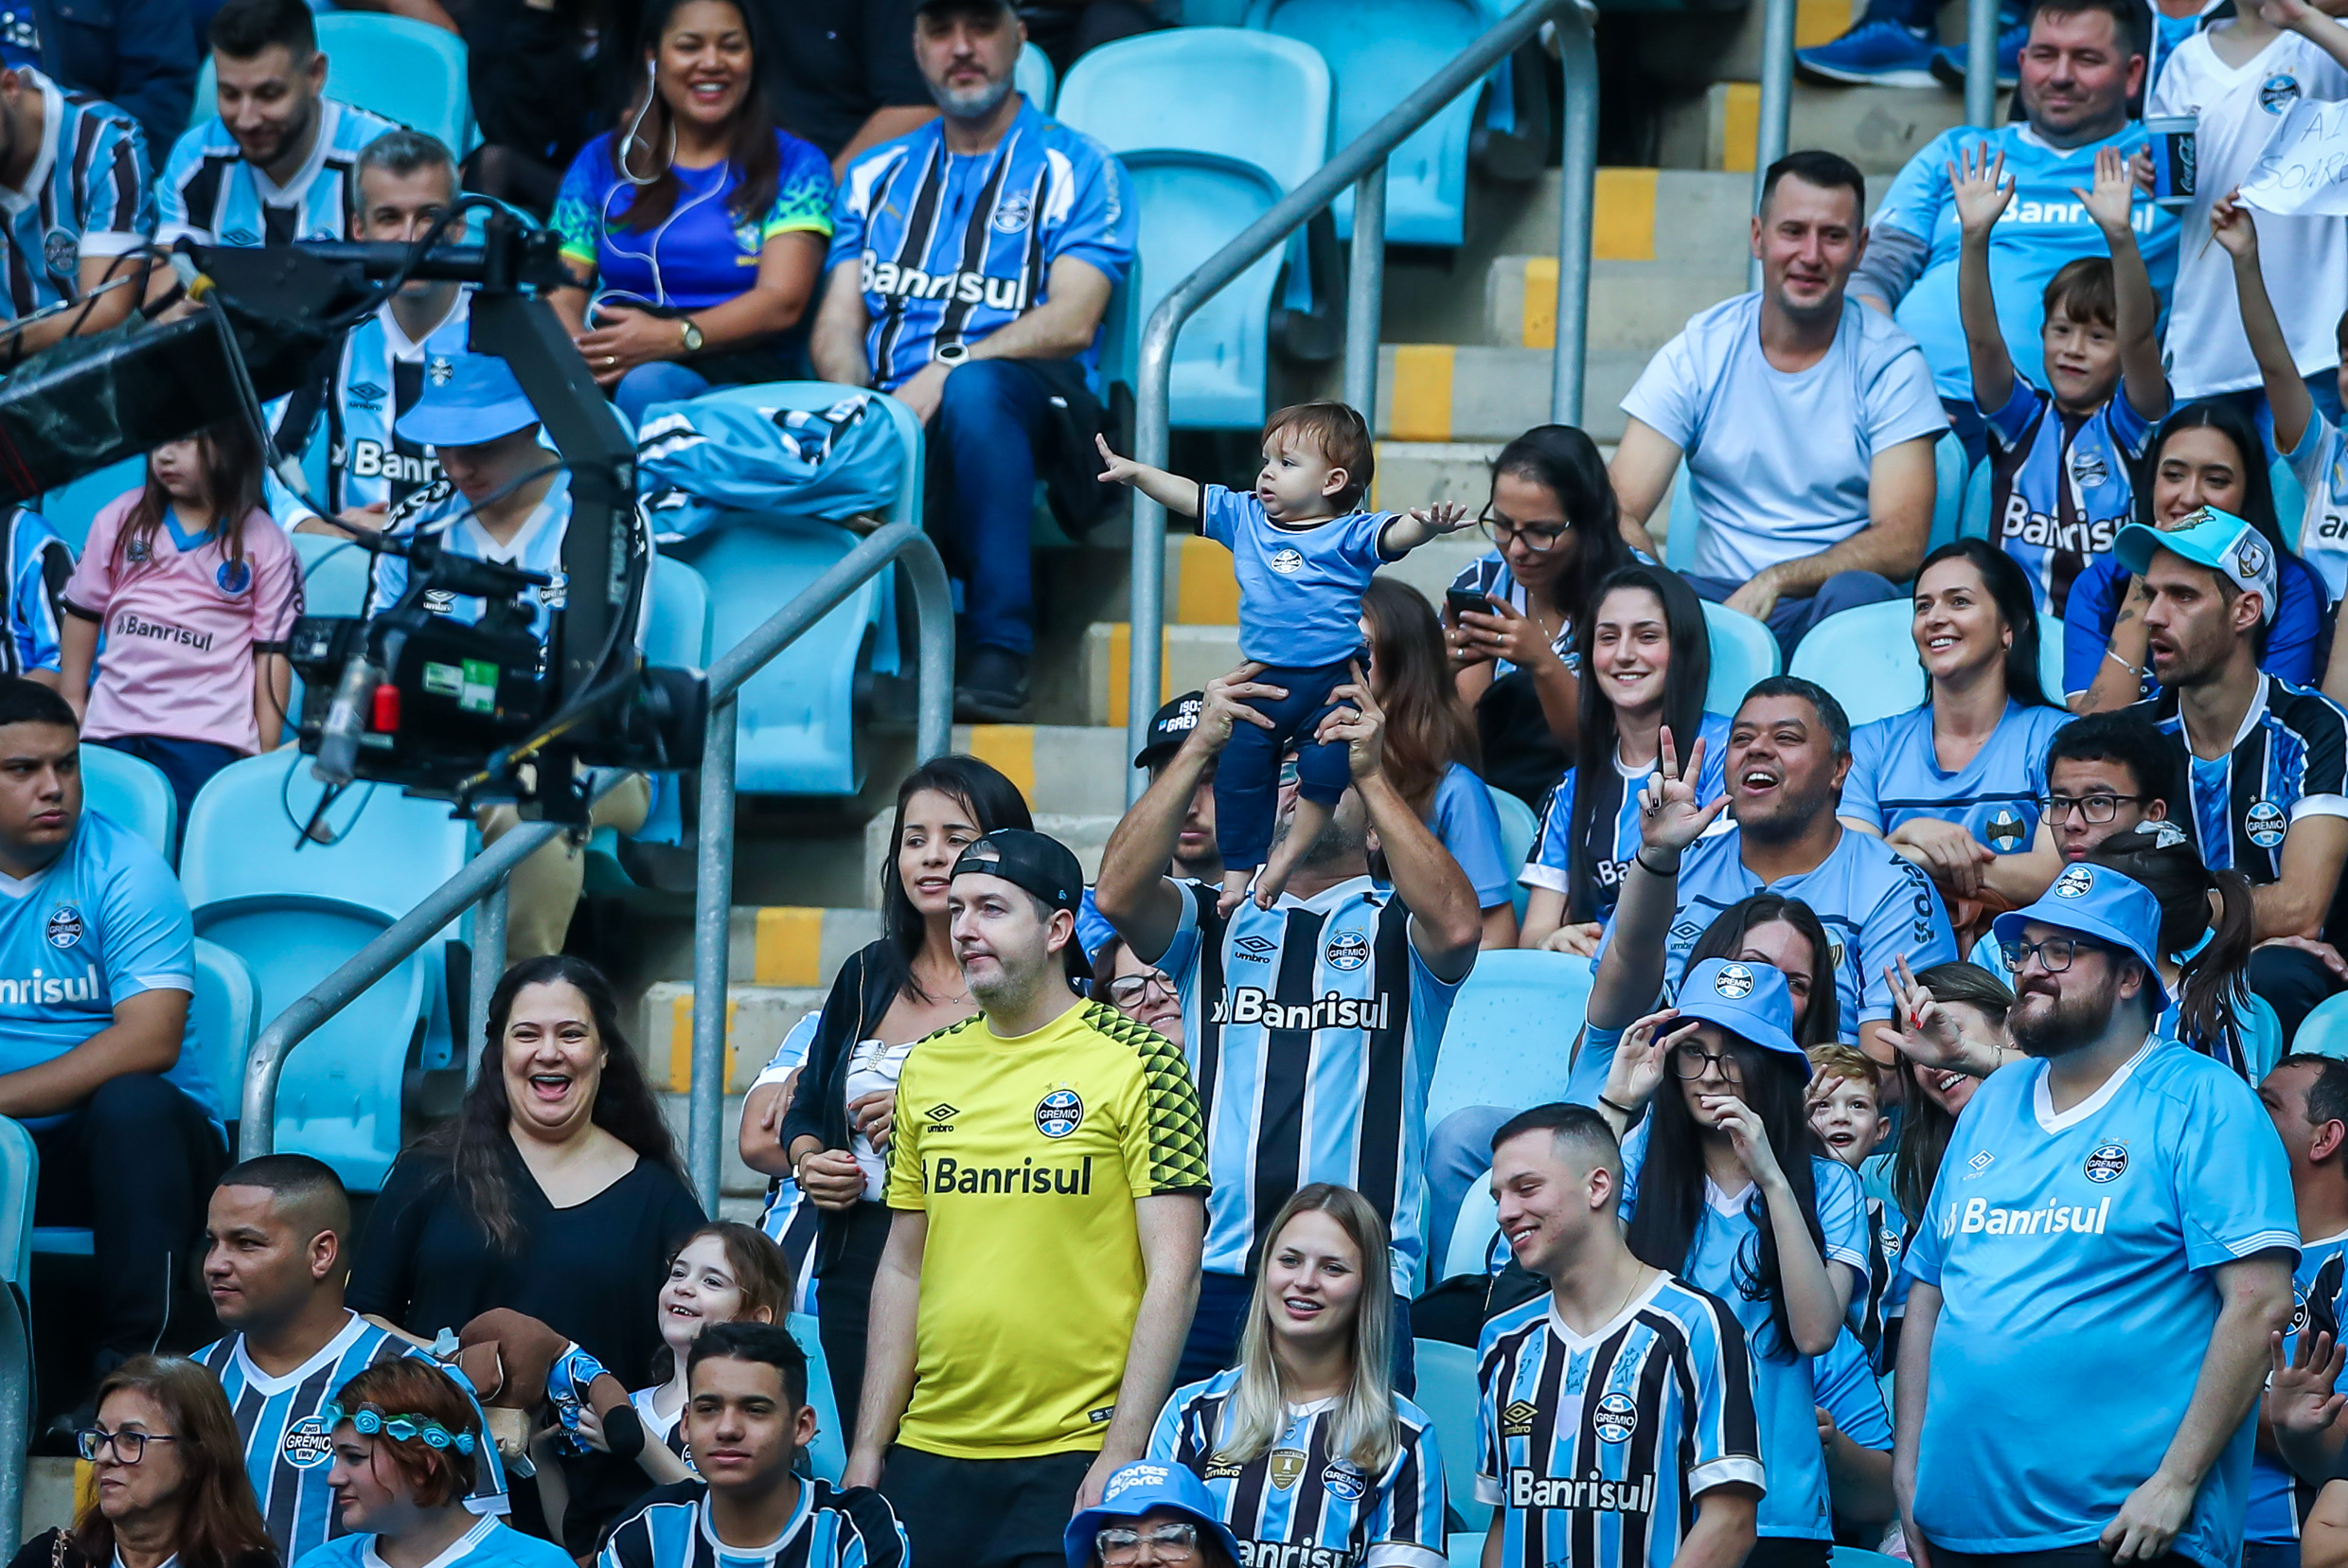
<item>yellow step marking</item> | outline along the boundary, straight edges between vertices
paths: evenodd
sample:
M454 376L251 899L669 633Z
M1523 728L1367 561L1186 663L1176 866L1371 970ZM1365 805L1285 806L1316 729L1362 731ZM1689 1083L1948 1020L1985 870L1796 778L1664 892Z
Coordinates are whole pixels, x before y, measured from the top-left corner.
M1176 624L1230 626L1238 624L1238 592L1231 551L1211 540L1194 535L1179 539L1174 620Z
M1129 722L1129 704L1131 676L1130 623L1116 623L1112 627L1109 663L1108 722L1111 727L1123 728ZM1162 630L1160 696L1160 704L1172 696L1169 652L1170 640Z
M1448 441L1451 438L1454 347L1439 345L1397 345L1395 350L1389 434L1396 440Z
M693 999L689 990L672 997L668 1060L669 1066L667 1091L684 1094L690 1089L692 1077ZM726 1007L726 1042L724 1057L724 1078L730 1083L734 1074L735 1053L731 1036L737 1004L729 997Z
M758 908L756 918L752 984L809 988L821 986L821 940L824 911L818 908L772 906Z
M1725 84L1720 167L1727 171L1753 172L1757 154L1759 88L1756 83L1733 82Z

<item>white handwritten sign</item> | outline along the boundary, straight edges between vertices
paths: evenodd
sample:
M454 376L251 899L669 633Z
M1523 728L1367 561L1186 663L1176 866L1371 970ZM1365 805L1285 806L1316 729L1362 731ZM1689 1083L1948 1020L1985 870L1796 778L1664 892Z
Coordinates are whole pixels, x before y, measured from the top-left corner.
M2301 99L2293 103L2269 143L2269 149L2241 186L2241 200L2245 204L2277 215L2348 215L2348 103Z

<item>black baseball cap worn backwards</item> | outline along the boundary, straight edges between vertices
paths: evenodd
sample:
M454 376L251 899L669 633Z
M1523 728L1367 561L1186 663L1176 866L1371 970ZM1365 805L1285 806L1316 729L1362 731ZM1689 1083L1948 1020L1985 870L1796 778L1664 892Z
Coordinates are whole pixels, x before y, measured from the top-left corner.
M996 876L1016 884L1054 908L1075 913L1079 909L1083 887L1081 865L1073 852L1053 837L1030 830L1005 828L993 830L970 844L953 864L952 878L969 874Z

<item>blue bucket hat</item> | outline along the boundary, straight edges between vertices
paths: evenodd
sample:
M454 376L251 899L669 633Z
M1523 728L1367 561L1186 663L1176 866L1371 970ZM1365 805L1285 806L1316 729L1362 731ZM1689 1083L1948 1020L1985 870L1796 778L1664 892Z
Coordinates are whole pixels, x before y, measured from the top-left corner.
M1120 1467L1106 1480L1100 1503L1075 1515L1064 1531L1064 1552L1069 1568L1090 1568L1095 1559L1095 1538L1098 1531L1115 1520L1135 1518L1160 1507L1187 1516L1203 1536L1216 1541L1231 1563L1244 1561L1235 1535L1219 1518L1204 1484L1183 1465L1138 1461Z
M435 334L426 347L423 384L419 401L395 422L396 434L411 442L432 447L477 445L507 437L542 421L504 358L469 351L460 336L447 331Z
M2133 523L2121 530L2113 544L2113 556L2131 573L2141 575L2147 569L2155 549L2166 549L2187 561L2220 573L2240 591L2260 593L2265 622L2273 623L2279 607L2278 568L2275 550L2252 524L2228 511L2206 506L2181 519L2176 526L2166 531Z
M2160 902L2143 883L2107 867L2078 862L2065 868L2042 897L2028 907L1999 916L1993 922L1992 934L2001 944L2021 940L2024 926L2034 921L2085 935L2125 951L2144 964L2156 1010L2164 1009L2169 1001L2154 957L2161 920Z
M1713 1023L1731 1034L1757 1046L1808 1060L1792 1037L1793 1014L1789 989L1782 972L1768 964L1750 964L1740 960L1707 958L1689 967L1675 1001L1679 1021L1699 1020Z

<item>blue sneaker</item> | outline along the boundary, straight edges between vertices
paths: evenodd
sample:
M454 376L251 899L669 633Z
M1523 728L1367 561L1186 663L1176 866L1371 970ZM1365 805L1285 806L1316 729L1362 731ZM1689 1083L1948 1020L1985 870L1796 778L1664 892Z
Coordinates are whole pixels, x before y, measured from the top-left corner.
M2025 21L2001 27L1998 39L1996 55L1998 85L2001 90L2015 88L2019 80L2019 58L2028 40L2029 24ZM1966 45L1961 44L1942 46L1933 51L1929 67L1931 76L1949 88L1961 91L1964 87L1966 68Z
M1831 85L1931 86L1932 37L1890 18L1863 20L1828 44L1796 51L1796 74L1806 81Z

